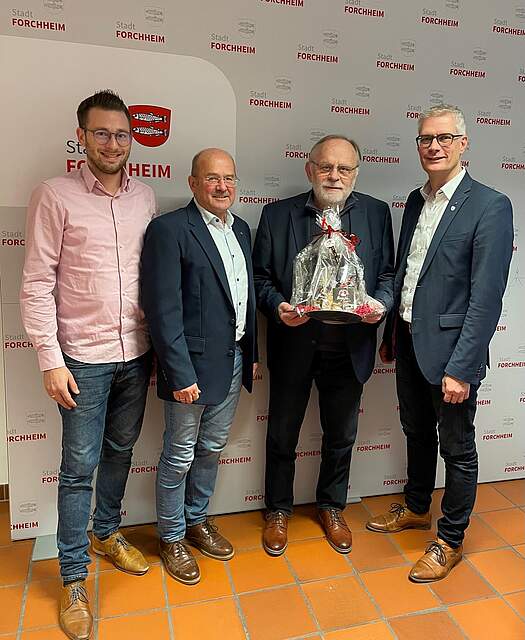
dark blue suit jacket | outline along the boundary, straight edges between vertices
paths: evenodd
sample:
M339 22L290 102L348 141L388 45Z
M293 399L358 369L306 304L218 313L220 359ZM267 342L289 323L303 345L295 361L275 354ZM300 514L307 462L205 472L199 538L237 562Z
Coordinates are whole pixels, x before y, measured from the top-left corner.
M293 375L294 371L309 369L314 355L322 323L313 320L296 327L289 327L278 320L277 308L282 301L290 302L292 292L293 259L310 241L311 212L304 209L310 192L266 205L263 209L256 236L253 252L255 285L258 307L268 317L267 355L269 368L278 367L284 374ZM394 247L390 211L386 203L364 194L355 192L349 197L350 210L348 216L343 216L343 227L350 221L351 232L359 237L360 242L356 250L364 265L367 292L384 304L387 310L391 309L393 302L393 283ZM363 383L369 378L373 369L375 358L377 325L358 324L345 326L345 336L357 378Z
M498 322L512 254L513 234L512 206L508 197L474 180L467 173L456 190L444 213L431 242L421 270L413 301L412 318L412 338L418 364L424 376L431 384L440 385L445 373L471 384L477 384L485 375L488 362L488 346ZM424 201L418 188L411 193L406 203L399 240L394 287L394 307L385 325L385 341L392 341L398 315L402 288L410 245Z
M188 206L155 218L147 227L141 261L141 301L148 323L154 347L158 357L158 396L167 401L174 401L173 392L197 383L201 391L199 404L219 404L225 399L231 384L234 363L236 324L235 312L223 263L217 248L196 205L191 201ZM251 242L249 226L241 219L234 215L233 230L244 254L248 276L248 300L245 333L241 341L243 356L243 385L251 392L253 375L253 363L257 360L255 304L251 258Z

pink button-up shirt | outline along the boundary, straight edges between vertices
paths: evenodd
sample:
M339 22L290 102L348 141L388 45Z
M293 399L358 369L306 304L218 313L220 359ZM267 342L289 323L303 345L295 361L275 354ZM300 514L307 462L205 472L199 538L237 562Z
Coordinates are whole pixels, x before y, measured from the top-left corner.
M107 192L85 163L79 170L43 182L33 191L27 212L26 249L21 295L21 312L25 328L37 351L40 369L45 370L64 366L62 351L74 359L88 363L100 363L128 361L145 353L149 347L149 339L144 315L139 306L139 264L144 232L155 211L155 197L151 188L127 175L124 170L120 188L114 196Z

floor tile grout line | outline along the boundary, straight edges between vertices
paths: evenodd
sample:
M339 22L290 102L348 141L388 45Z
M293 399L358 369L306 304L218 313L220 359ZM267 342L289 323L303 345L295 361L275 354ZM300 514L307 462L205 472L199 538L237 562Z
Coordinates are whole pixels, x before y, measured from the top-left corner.
M390 624L386 615L383 611L374 597L371 593L361 577L360 572L356 570L355 575L357 581L363 589L366 594L369 598L372 603L381 617L380 618L385 624L392 634L394 638L398 638L397 634L394 631Z
M250 635L248 627L246 618L242 609L239 595L236 590L235 585L231 571L230 563L228 560L225 567L230 586L231 593L233 597L236 607L237 613L240 619L246 639L246 640L250 640Z
M483 518L482 514L475 514L477 515L481 518L482 518L484 524L499 538L503 540L506 544L507 545L512 547L514 545L509 541L507 540L494 529L490 523ZM490 511L488 512L483 512L486 513L490 513ZM513 508L518 508L519 510L519 507L515 507ZM506 509L509 510L511 509ZM504 510L499 510L502 511ZM518 543L521 544L523 543Z
M324 638L323 631L315 613L314 609L302 587L301 582L290 560L285 553L283 557L287 566L289 571L293 577L298 588L300 594L303 600L308 611L314 622L318 632L320 633L322 638Z
M525 614L520 613L514 606L514 605L507 601L506 597L502 595L501 597L504 601L516 614L519 618L525 622ZM512 594L505 594L506 596L510 595L514 595ZM517 593L519 592L515 592L513 593Z
M35 541L33 539L33 543L31 549L31 556L29 561L26 575L26 579L24 587L20 609L19 617L19 621L16 634L16 640L20 640L23 628L23 624L29 588L31 580L33 560L32 559L32 553L33 555Z
M502 599L503 595L492 583L489 579L485 577L472 561L470 559L470 554L467 556L463 555L463 561L468 563L468 565L481 579L484 583L488 586ZM478 551L474 553L488 553L491 551L500 551L506 549L513 549L509 544L507 547L502 547L498 549L488 549L485 551Z
M447 604L446 610L446 614L448 618L461 634L465 640L469 640L469 637L466 632L461 626L459 623L453 616L449 609L448 605Z
M517 507L521 507L525 505L519 505L514 502L515 501L511 499L507 496L496 486L502 482L508 482L506 481L497 481L492 483L491 483L494 489L504 497L510 502ZM516 480L521 480L518 478L516 478Z
M175 634L172 617L172 611L169 600L169 595L167 583L166 572L164 568L162 561L160 565L162 586L164 595L168 620L168 624L170 640L175 640Z

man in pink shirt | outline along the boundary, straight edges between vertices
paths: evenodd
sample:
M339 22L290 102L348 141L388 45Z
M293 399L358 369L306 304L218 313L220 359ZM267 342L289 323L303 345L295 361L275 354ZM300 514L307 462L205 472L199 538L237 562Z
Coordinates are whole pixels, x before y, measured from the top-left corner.
M118 95L109 90L97 92L79 104L77 136L86 151L86 162L76 171L43 182L33 191L27 211L26 253L21 294L22 317L28 335L35 345L46 391L58 404L63 423L61 463L58 492L58 551L63 587L60 606L60 625L68 637L77 640L89 638L93 626L85 583L89 560L87 528L89 522L93 475L98 466L92 544L93 552L107 556L119 570L142 576L149 568L141 552L132 546L119 531L121 504L131 462L132 450L141 430L151 367L151 350L144 315L139 306L139 264L144 232L156 209L153 189L129 177L125 169L132 143L129 111Z

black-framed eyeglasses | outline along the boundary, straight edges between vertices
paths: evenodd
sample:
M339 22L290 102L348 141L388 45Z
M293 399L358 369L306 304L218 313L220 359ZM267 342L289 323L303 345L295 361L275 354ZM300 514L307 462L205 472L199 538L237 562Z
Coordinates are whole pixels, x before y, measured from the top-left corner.
M441 147L449 147L456 138L464 137L464 134L459 134L443 133L436 135L421 135L416 137L416 143L418 147L422 147L426 148L431 146L435 138Z
M318 163L312 160L309 160L310 163L316 166L317 171L320 175L325 176L330 175L335 168L339 176L343 178L349 178L353 172L359 167L359 164L352 167L345 165L334 165L327 163Z
M104 145L108 144L114 135L116 141L119 146L128 146L132 140L132 136L130 132L123 131L111 132L105 129L90 129L84 128L84 131L92 133L95 140L98 144Z
M203 180L207 183L213 186L216 186L223 180L226 186L233 187L239 182L239 178L233 175L221 176L215 174L211 174L204 177Z

